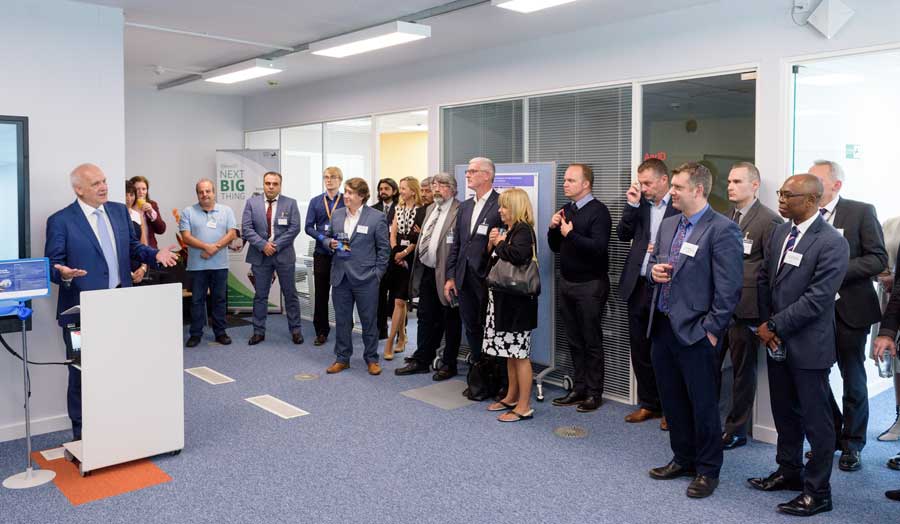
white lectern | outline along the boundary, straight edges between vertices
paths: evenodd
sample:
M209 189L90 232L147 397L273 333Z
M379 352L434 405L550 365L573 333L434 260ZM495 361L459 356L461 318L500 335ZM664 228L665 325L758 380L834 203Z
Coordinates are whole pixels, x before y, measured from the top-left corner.
M97 469L165 453L178 453L184 448L184 425L182 296L180 283L82 292L80 296L81 310L82 440L64 444L67 458L79 460L81 475Z

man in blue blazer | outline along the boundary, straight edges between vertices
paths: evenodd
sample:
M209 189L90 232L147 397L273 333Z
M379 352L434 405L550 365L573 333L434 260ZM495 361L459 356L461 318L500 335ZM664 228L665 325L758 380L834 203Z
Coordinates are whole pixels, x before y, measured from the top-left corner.
M662 409L651 359L651 342L647 336L647 329L650 319L651 288L646 279L660 226L663 219L680 213L672 205L669 190L669 171L664 162L654 157L641 162L637 170L637 181L626 191L626 201L616 232L620 242L632 242L618 284L619 297L627 302L628 310L630 351L632 367L637 384L638 408L624 417L626 422L637 423L662 416ZM659 426L664 430L668 427L664 417Z
M245 262L250 264L254 279L253 320L254 332L247 344L252 346L264 341L269 296L273 275L277 273L293 344L302 344L304 340L301 331L300 305L295 282L296 255L293 243L301 229L299 209L294 199L281 195L282 174L270 170L263 177L264 195L255 195L246 202L242 215L242 238L249 245Z
M820 216L818 205L823 193L823 184L812 173L789 177L779 192L779 213L790 221L775 228L769 241L767 259L761 267L758 278L758 305L760 316L765 322L758 327L759 338L771 350L781 347L786 354L783 360L767 359L771 404L778 437L777 456L778 469L767 477L747 479L751 486L762 491L794 490L803 492L789 502L777 505L779 511L793 515L808 516L832 509L830 482L836 436L833 415L828 406L831 393L828 377L836 358L835 333L835 298L849 266L849 245L846 239ZM807 464L803 464L803 438L810 442L813 454Z
M123 204L108 202L108 187L105 174L97 165L84 164L75 168L69 176L78 200L47 218L45 253L51 264L51 280L59 286L57 317L67 348L71 343L66 325L79 322L79 315L61 315L62 312L80 303L80 292L131 286L130 263L134 260L154 266L158 263L168 267L176 264L176 256L168 249L160 251L141 244L134 233L128 211ZM75 441L81 440L81 372L70 365L68 383L67 404Z
M466 337L473 361L480 359L484 329L484 315L487 298L486 278L488 269L489 256L487 248L488 234L493 228L505 227L500 220L498 200L499 194L492 188L495 172L495 165L490 159L478 157L470 160L466 173L467 186L476 193L460 205L453 231L453 239L448 256L446 272L447 278L444 288L445 296L450 303L458 302Z
M667 465L649 470L650 477L657 479L670 479L683 476L695 477L686 491L687 497L702 498L711 495L718 485L723 456L720 420L718 410L718 348L740 298L743 274L741 234L737 224L712 209L707 202L713 179L708 169L699 163L686 163L674 170L671 187L672 203L682 214L665 219L661 224L650 277L656 286L651 307L652 314L648 331L652 344L651 357L670 432L670 443L675 456Z
M352 352L353 307L355 303L362 327L362 336L364 344L364 357L370 375L378 375L382 372L379 364L377 315L379 283L386 270L390 253L390 246L387 222L383 213L364 205L369 196L368 184L362 178L351 178L345 183L344 202L346 207L335 210L332 216L332 239L329 246L336 252L332 259L331 282L336 324L335 362L325 371L330 374L338 373L348 368Z

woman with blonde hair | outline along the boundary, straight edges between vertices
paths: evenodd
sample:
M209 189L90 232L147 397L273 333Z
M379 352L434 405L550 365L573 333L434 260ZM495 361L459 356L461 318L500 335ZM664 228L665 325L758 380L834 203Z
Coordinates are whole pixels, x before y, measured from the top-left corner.
M426 209L422 204L420 184L414 177L405 177L399 181L399 199L390 229L391 256L385 278L388 278L389 299L394 304L389 336L384 349L384 360L392 360L394 352L404 352L407 341L406 330L407 304L410 298L409 293L410 268L413 261L416 245L424 219Z
M507 359L507 365L509 385L505 397L489 406L488 411L506 411L497 418L502 422L515 422L533 418L534 410L530 408L532 369L530 358L531 346L531 330L537 326L537 296L514 295L499 289L489 288L483 350L485 354ZM528 194L518 187L502 192L499 198L499 213L505 228L492 228L488 241L488 249L493 251L491 257L491 266L502 260L517 266L527 265L535 255L536 244L534 212Z

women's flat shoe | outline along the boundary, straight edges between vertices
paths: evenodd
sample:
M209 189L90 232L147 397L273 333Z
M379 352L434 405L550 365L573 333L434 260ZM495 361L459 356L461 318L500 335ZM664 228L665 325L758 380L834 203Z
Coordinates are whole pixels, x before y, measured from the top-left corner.
M534 409L530 409L529 411L523 414L518 413L514 411L509 411L496 419L501 422L517 422L525 420L533 419ZM502 418L507 416L512 416L515 418Z
M493 404L488 406L487 410L493 412L506 411L513 410L518 404L508 404L501 401L497 401L499 402L495 403L501 405L498 407Z

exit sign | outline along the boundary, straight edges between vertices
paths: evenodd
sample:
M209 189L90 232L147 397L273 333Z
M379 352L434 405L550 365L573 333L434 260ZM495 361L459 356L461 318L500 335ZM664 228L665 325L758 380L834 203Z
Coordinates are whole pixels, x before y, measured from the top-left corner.
M846 144L845 149L845 159L862 159L862 145L858 144Z

